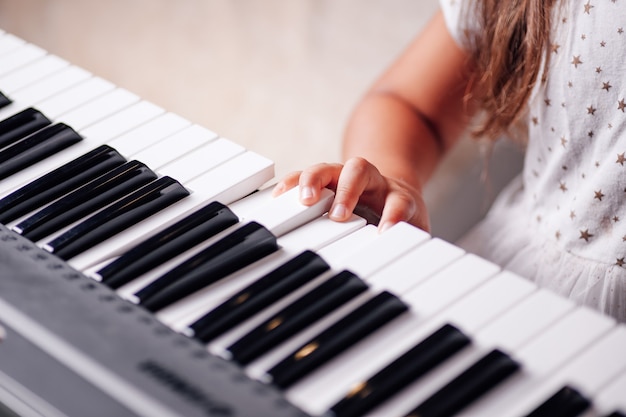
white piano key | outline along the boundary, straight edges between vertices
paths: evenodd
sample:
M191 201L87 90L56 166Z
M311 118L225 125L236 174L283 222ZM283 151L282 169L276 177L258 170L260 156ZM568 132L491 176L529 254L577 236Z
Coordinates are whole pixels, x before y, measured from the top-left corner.
M348 221L340 223L330 220L327 216L323 216L296 229L279 238L278 242L281 248L279 252L257 262L234 274L227 279L213 286L184 299L158 313L157 318L176 330L181 331L232 295L297 255L307 249L316 251L323 247L364 226L365 220L355 215Z
M312 220L320 217L328 211L335 193L328 189L323 189L321 193L318 202L310 206L306 206L300 203L298 197L298 190L295 188L272 200L266 205L251 214L251 218L263 225L270 230L277 236L281 236L290 231Z
M557 373L551 377L547 385L571 384L582 392L591 396L595 395L615 378L626 371L626 335L626 328L615 327L606 336L595 341L590 347L580 354Z
M525 415L533 410L566 384L578 390L583 396L590 399L614 378L626 371L626 328L613 328L611 320L594 312L596 321L604 320L594 337L587 340L584 348L577 343L578 354L563 362L563 366L555 372L544 371L544 380L535 379L533 388L511 403L503 416ZM527 372L537 375L540 370L534 367ZM580 330L587 330L586 322L582 321ZM560 344L564 347L569 347L566 340ZM607 324L608 328L612 331L607 331Z
M192 194L169 207L91 249L71 259L68 263L78 270L84 270L96 264L120 255L135 244L189 214L207 202L215 200L227 204L254 190L273 177L274 166L271 161L252 152L247 152L219 166L186 185Z
M177 135L167 139L166 143L158 144L148 149L144 152L137 154L136 158L143 161L144 159L148 160L154 153L155 147L158 152L179 142L186 141L189 147L185 149L182 145L178 145L181 150L187 151L183 158L179 158L170 162L163 166L158 160L155 166L161 166L158 170L161 175L168 175L186 184L208 171L244 153L246 149L241 146L222 138L218 139L214 137L193 135L194 131L183 133L192 133L193 134ZM192 148L194 152L189 152Z
M92 77L38 103L36 107L50 118L57 119L61 116L77 108L82 108L83 104L88 102L107 93L115 90L115 86L109 82L97 77Z
M380 269L382 265L388 264L399 258L409 251L430 239L430 235L419 229L404 222L399 222L383 233L378 235L373 241L365 244L358 252L347 256L341 261L352 266L350 271L362 277L368 277Z
M107 144L129 158L133 158L139 152L177 133L187 129L191 126L191 122L173 113L168 112L118 137L108 140ZM200 129L193 129L203 138L205 133Z
M551 368L552 363L557 363L564 358L570 357L584 348L593 340L597 339L613 327L614 323L611 319L587 308L580 307L561 321L558 327L553 327L541 337L526 346L514 355L524 363L527 370L538 373L543 372Z
M25 44L0 56L0 76L5 75L29 63L46 55L46 51L32 44Z
M81 68L74 66L70 66L61 70L28 85L14 91L11 96L15 101L22 104L22 108L30 106L36 106L42 101L51 97L57 94L62 93L76 85L93 77L91 73ZM0 113L3 117L5 115Z
M594 409L597 410L597 415L604 416L608 416L611 412L620 411L626 413L626 386L626 370L620 374L620 375L605 386L602 389L593 399ZM619 355L623 357L623 352Z
M465 256L454 260L438 273L433 274L421 280L423 283L404 295L398 294L411 308L410 313L390 324L380 331L378 335L367 343L353 348L335 359L288 390L286 394L288 399L313 414L318 414L329 408L348 392L352 386L372 375L440 327L452 318L459 318L461 322L460 329L470 326L480 327L534 288L525 281L506 275L492 278L499 269L494 265L473 256ZM465 303L471 305L459 312L451 311L443 317L436 316L467 294L471 298ZM501 298L494 303L491 299L495 293L504 287L519 290L510 298ZM430 282L446 281L448 285L466 287L455 294L444 286L426 285ZM427 392L437 385L437 381L421 380L421 392ZM423 309L419 300L431 299L429 308ZM487 281L490 280L472 295L470 290ZM396 407L404 405L407 412L414 404L398 403ZM467 271L462 276L458 271ZM394 287L388 288L393 293Z
M486 279L499 270L497 266L471 254L467 254L437 274L435 278L431 277L423 282L413 279L414 284L411 289L402 298L410 303L418 314L430 315L440 310L442 304L450 304L481 284ZM411 280L411 273L407 271L407 280ZM391 267L396 270L396 263Z
M0 55L3 55L12 51L26 44L24 40L12 34L3 33L2 37L0 37Z
M241 220L245 220L255 212L258 212L259 208L269 204L274 198L272 195L272 187L266 187L233 202L229 207Z
M35 82L44 78L53 73L69 66L68 62L54 55L47 55L41 59L27 65L20 69L9 73L4 76L0 77L0 91L9 96L14 92Z
M335 269L342 269L344 265L343 260L377 238L378 236L378 232L376 226L372 225L368 225L355 232L319 250L318 254Z
M524 344L528 339L524 335L533 334L538 334L547 326L558 320L575 308L574 303L545 289L539 289L531 296L524 300L518 305L506 312L503 317L480 330L477 334L483 343L496 346L507 351L513 351Z
M399 259L387 268L371 276L368 280L373 287L393 288L399 295L405 293L411 288L418 284L424 279L443 268L462 256L465 252L458 247L437 238L433 238L425 244L415 248L411 252Z
M74 66L70 66L16 91L11 94L12 104L0 109L0 121L28 107L36 106L42 101L52 97L57 94L61 94L67 90L92 77L90 73L84 70Z
M116 109L109 109L112 113L103 119L90 125L88 120L84 119L83 122L87 124L87 127L82 128L77 124L70 124L74 129L78 130L90 145L94 148L101 144L108 143L113 139L164 113L162 108L146 101L135 102L134 97L124 95L124 101L120 100L119 106L129 105L117 112ZM67 121L63 115L60 121ZM113 97L116 101L118 97Z
M626 352L626 329L622 326L616 326L603 336L596 336L587 347L571 360L566 362L556 373L550 374L548 380L536 385L534 390L537 395L529 395L524 397L522 409L535 408L532 398L538 399L539 403L544 402L549 392L555 392L566 384L580 391L586 398L591 399L598 396L598 405L602 403L602 392L626 374L626 356L622 353ZM607 412L618 406L620 400L622 405L626 404L626 389L620 395L621 399L615 399L596 408L605 408ZM608 325L610 319L603 317Z
M487 346L496 346L507 352L513 353L530 341L528 335L539 335L572 311L575 307L574 303L551 292L540 288L532 295L507 312L499 319L479 331L475 336L480 343ZM519 382L527 378L525 370L520 374L496 388L490 393L462 411L458 416L487 415L499 411L502 407L506 408L511 398L524 394L524 386Z
M204 148L210 148L209 155L215 157L220 154L225 161L246 150L242 147L224 139L218 139L217 134L208 130L197 126L185 130L164 140L147 147L135 155L135 159L142 161L150 161L150 167L156 170L158 169L163 175L169 175L182 182L187 182L190 178L184 178L169 170L168 166L173 164L179 158L184 159L185 163L194 167L201 166L215 166L219 164L210 160L204 160L203 163L196 164L196 154L205 154ZM236 148L236 151L231 151L232 148Z
M253 191L272 178L274 173L274 166L273 162L252 151L247 151L242 154L219 165L201 176L194 179L185 184L193 192L201 192L215 200L227 204Z
M329 219L326 214L312 221L305 224L287 233L280 238L280 246L297 253L309 249L318 252L322 248L327 246L351 234L365 226L365 220L357 215L352 215L349 220L342 222L337 222ZM246 220L256 220L256 217L251 217ZM258 221L262 221L261 217Z
M67 113L62 114L58 120L67 124L77 130L82 130L96 122L106 118L131 105L139 101L139 97L124 89L118 88L88 101L79 107ZM55 117L42 106L41 109L45 114L50 114L50 117Z
M473 415L472 411L477 410L488 413L497 410L499 415L506 416L515 416L520 415L521 409L539 405L539 398L543 395L551 396L554 392L540 388L553 374L600 338L612 328L614 324L611 320L586 308L578 307L546 328L536 337L511 351L513 358L522 364L522 372L494 389L488 396L468 409L466 415Z

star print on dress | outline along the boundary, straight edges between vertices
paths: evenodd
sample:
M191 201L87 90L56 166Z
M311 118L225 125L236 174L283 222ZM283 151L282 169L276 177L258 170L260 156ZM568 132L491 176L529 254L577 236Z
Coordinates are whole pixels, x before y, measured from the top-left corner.
M596 199L600 201L602 201L602 199L604 196L604 195L601 190L597 191L594 191L594 195L595 193L594 199Z
M594 235L590 233L589 233L588 229L583 230L580 231L580 236L579 238L584 240L589 243L589 239L593 237Z
M538 74L525 113L527 132L526 156L522 174L495 203L486 221L476 227L480 232L477 240L486 250L478 251L504 267L514 267L516 272L569 297L583 304L594 300L624 314L623 284L626 280L626 73L623 69L626 58L626 0L563 0L552 9L551 33L543 54L550 58L548 68ZM469 22L447 21L448 27L464 29L481 24L468 18ZM454 0L458 7L471 0ZM452 0L439 0L446 6ZM456 10L451 16L459 16Z
M626 19L624 4L594 0L570 0L557 19L559 23L546 52L553 55L547 74L542 74L547 80L545 84L536 86L529 108L529 127L531 134L527 152L527 165L524 175L524 185L535 198L531 201L533 219L541 212L543 221L536 226L545 231L544 235L575 254L613 264L620 257L619 253L603 251L591 252L601 247L615 247L610 242L609 224L621 227L622 223L610 219L626 218L626 204L620 204L626 197L614 198L616 193L622 193L626 179L626 126L626 72L612 62L626 62L626 37L618 30ZM609 50L613 61L606 61ZM622 229L618 236L624 235L626 230ZM569 207L559 211L557 207Z

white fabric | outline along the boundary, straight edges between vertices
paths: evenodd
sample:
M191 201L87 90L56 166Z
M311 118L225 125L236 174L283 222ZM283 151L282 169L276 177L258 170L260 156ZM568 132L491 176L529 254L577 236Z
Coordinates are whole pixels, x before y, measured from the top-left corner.
M607 313L622 322L626 321L626 189L626 16L625 0L564 0L564 4L556 9L550 51L551 63L545 82L539 83L529 104L528 128L529 134L524 170L521 176L504 191L486 218L458 243L462 247L578 302ZM461 0L441 0L448 27L452 32L465 25L458 22ZM453 35L462 45L462 35Z

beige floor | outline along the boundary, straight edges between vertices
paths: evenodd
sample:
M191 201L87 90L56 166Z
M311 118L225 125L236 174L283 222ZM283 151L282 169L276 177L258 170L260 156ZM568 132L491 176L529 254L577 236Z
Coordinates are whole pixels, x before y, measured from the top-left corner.
M315 162L340 160L339 146L342 129L352 107L366 88L416 34L437 9L436 0L80 0L0 0L0 28L17 35L161 106L206 127L275 161L277 177ZM467 147L450 160L427 191L428 203L438 212L443 196L455 190L449 183L461 165L469 163L475 155L475 148Z

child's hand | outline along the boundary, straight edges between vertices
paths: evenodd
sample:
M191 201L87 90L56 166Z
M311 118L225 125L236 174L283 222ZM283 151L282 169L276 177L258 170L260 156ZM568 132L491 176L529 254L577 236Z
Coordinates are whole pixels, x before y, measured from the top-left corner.
M277 184L273 191L273 195L277 196L299 184L300 188L300 199L303 204L310 205L318 201L321 190L326 187L334 190L336 194L329 213L330 218L337 221L345 221L350 217L358 203L367 206L380 216L379 229L383 231L397 222L404 221L408 222L427 231L431 228L421 190L410 185L406 182L386 177L381 174L376 167L363 158L350 158L345 164L328 164L324 163L311 166L303 171L299 171L288 174Z

